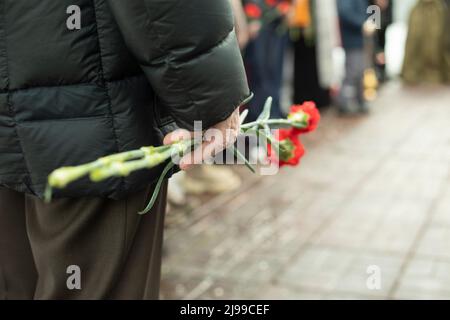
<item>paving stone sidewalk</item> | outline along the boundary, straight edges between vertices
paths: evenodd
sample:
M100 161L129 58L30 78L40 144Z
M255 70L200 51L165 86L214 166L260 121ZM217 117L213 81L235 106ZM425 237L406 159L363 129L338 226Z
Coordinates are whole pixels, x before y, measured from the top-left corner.
M239 168L246 182L240 190L232 194L222 195L196 207L183 217L182 222L167 228L165 245L167 253L163 263L161 298L166 299L424 299L450 299L450 88L436 87L405 88L396 82L385 86L369 117L339 118L333 110L326 112L319 131L304 140L309 151L300 168L283 169L278 176L258 178ZM370 276L367 271L372 265L380 272L381 288L372 291L366 284Z

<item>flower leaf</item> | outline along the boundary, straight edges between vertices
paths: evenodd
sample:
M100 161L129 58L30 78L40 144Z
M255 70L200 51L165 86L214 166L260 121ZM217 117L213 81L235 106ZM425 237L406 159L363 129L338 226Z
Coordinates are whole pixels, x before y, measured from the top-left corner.
M247 117L249 112L248 109L246 109L241 113L240 118L240 124L242 125Z
M158 180L154 190L151 198L148 204L144 210L138 213L141 215L147 214L153 207L157 199L161 189L162 184L164 180L168 173L175 165L171 160L166 166Z
M257 121L264 121L269 120L271 115L271 111L273 100L273 99L274 98L270 97L267 99L262 112L258 118Z
M52 200L53 191L52 187L48 184L47 184L44 194L44 202L47 204L51 202Z

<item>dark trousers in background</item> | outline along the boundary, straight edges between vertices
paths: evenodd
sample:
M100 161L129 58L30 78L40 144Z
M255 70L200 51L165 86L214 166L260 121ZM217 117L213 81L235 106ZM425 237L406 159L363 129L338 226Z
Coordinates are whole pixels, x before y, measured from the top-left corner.
M136 213L144 208L151 193L151 188L118 201L96 198L70 199L59 199L47 204L32 196L19 193L0 187L0 299L157 299L159 294L161 259L166 193L166 186L162 191L152 211L142 217ZM73 276L77 274L71 266L79 267L81 289L73 289Z
M286 34L281 34L278 28L279 23L274 22L263 27L258 37L251 42L246 49L244 57L251 91L254 93L254 97L249 104L249 114L247 118L248 122L256 120L262 111L266 99L270 96L273 98L272 113L272 118L283 118L280 103L280 99L283 77L284 56L288 40Z
M363 49L348 49L346 52L346 65L345 69L346 73L345 77L338 100L339 108L343 111L347 111L350 109L361 109L365 107L363 80L364 72L366 66L365 63L365 53Z
M299 39L294 42L294 95L293 99L295 104L301 104L307 101L314 101L318 108L328 107L331 103L330 89L326 88L322 88L320 84L318 66L316 47L315 43L309 43L302 35Z

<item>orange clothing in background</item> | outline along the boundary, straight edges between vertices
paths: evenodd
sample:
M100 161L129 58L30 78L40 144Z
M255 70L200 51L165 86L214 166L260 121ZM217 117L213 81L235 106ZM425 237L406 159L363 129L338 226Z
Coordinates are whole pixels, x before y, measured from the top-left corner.
M306 28L310 26L312 22L311 16L310 5L310 0L295 0L292 7L292 12L290 16L289 21L290 26L295 27Z

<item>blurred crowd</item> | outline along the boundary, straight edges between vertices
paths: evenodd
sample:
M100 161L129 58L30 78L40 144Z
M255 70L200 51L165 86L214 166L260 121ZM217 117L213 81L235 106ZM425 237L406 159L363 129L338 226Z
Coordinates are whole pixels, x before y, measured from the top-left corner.
M386 71L386 44L390 27L395 21L395 10L403 6L403 0L230 0L235 14L236 32L246 68L250 86L255 98L245 107L249 110L248 121L253 121L261 113L266 97L273 97L273 118L285 117L286 106L282 105L282 95L286 70L290 72L292 79L288 92L292 93L288 99L290 103L301 104L307 101L313 101L322 109L334 106L341 116L367 115L370 110L370 102L377 98L378 89L389 77ZM403 56L400 76L405 84L437 83L450 84L450 0L414 0L405 39L397 42ZM227 166L200 166L188 174L182 173L174 177L169 188L169 199L172 203L181 205L185 203L186 193L201 194L226 192L240 187L240 177ZM288 52L292 61L285 61Z

